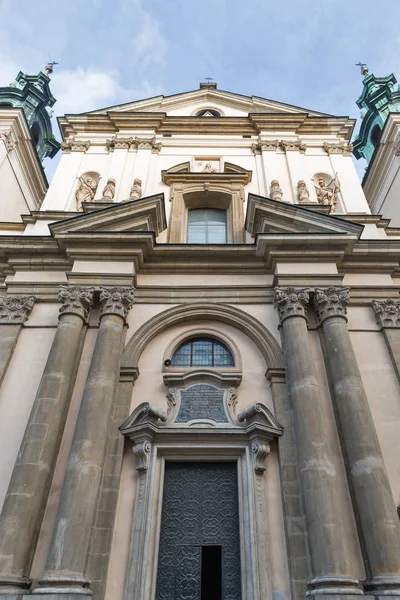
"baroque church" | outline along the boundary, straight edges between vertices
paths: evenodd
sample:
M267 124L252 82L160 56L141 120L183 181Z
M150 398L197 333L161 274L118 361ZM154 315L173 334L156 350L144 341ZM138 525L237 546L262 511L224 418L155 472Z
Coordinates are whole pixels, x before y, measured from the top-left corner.
M63 142L57 142L51 128L51 64L37 76L20 73L13 84L0 91L0 598L50 600L193 600L349 600L354 595L388 599L400 595L400 372L400 230L376 210L370 183L362 189L352 160L354 120L259 97L221 91L214 82L201 83L199 89L169 96L161 96L58 118ZM362 101L370 103L353 151L376 162L368 177L380 182L378 149L397 157L394 148L379 142L396 110L378 111L382 94L396 96L393 82L365 74ZM61 150L62 156L49 187L41 162Z

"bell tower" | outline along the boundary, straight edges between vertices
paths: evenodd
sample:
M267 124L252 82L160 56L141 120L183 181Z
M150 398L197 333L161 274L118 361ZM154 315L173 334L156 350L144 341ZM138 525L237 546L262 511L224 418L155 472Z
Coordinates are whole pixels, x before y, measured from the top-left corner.
M53 158L60 148L60 144L55 138L53 134L51 122L51 107L55 104L56 100L52 94L49 86L50 80L49 76L53 70L53 64L49 63L44 70L47 72L40 72L36 75L28 75L20 71L17 76L14 82L7 87L0 87L0 110L4 108L22 108L31 134L32 142L36 150L38 157L41 162L47 157Z

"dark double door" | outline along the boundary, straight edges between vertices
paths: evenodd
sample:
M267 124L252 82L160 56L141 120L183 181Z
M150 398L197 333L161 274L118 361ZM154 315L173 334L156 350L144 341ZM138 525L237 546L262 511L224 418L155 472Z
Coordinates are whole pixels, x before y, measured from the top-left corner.
M158 568L156 600L241 600L240 555L237 467L236 463L217 463L184 462L180 463L166 463L164 486Z

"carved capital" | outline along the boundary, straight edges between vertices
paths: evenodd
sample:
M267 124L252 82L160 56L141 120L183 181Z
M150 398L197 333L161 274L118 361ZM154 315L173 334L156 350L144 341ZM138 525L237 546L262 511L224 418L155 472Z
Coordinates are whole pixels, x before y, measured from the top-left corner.
M61 148L63 153L80 152L86 152L90 146L91 142L88 140L79 140L75 138L72 138L61 143Z
M94 287L70 286L61 285L59 289L58 299L62 305L59 311L59 317L65 314L73 314L82 318L85 323L88 318L90 310L93 304Z
M152 444L148 441L145 441L138 443L133 446L132 450L137 460L136 470L140 471L144 471L148 470L149 463L149 459L151 454Z
M293 316L298 316L306 318L306 311L309 300L309 288L297 289L291 286L284 288L275 288L274 306L278 311L281 323L287 318Z
M262 474L267 470L266 462L268 457L270 453L270 446L267 442L262 443L258 441L252 443L251 449L253 460L254 468L257 474Z
M350 156L353 150L353 145L351 144L342 143L336 144L332 143L324 142L323 146L325 150L328 154L341 154L344 156Z
M298 151L304 154L307 148L306 144L300 140L295 141L291 141L282 140L281 145L285 152L292 151Z
M254 154L258 154L262 151L276 151L279 147L281 142L278 140L273 140L269 141L263 140L264 141L259 140L257 143L253 143L251 147L252 147Z
M9 296L5 295L0 297L0 324L21 324L26 321L33 307L35 300L35 296L27 296L17 295Z
M13 138L11 132L5 132L0 134L0 139L3 141L7 151L8 152L16 148L17 144L17 143Z
M388 328L400 328L400 300L388 299L387 300L379 301L374 300L372 303L372 307L375 314L376 321L381 327Z
M350 291L348 287L330 287L326 288L316 288L314 295L314 306L319 324L321 324L326 318L334 316L339 316L346 319L347 307L350 301Z
M100 287L100 298L99 300L101 308L101 317L107 314L115 314L120 316L124 319L126 318L129 311L132 307L134 302L134 292L133 288L119 287L112 287L110 288Z
M161 143L156 143L155 139L157 139L155 137L151 138L145 138L135 137L135 138L132 143L135 145L137 149L151 149L152 153L159 153L161 149L162 145Z

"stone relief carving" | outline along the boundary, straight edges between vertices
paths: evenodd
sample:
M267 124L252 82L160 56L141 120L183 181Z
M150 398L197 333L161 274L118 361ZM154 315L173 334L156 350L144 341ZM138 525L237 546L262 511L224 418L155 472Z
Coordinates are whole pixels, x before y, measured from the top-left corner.
M11 134L11 132L5 132L1 134L0 133L0 138L4 143L7 151L11 151L16 148L17 144L17 143L13 138Z
M134 292L133 288L123 287L114 287L108 288L100 287L100 297L99 301L101 308L101 316L108 314L117 314L125 319L134 302Z
M275 288L274 305L278 312L281 322L286 318L292 316L299 316L306 317L306 311L309 300L309 288L297 289L291 286L283 288Z
M130 199L134 200L138 199L143 196L142 195L142 183L141 179L136 178L134 181L130 191Z
M230 408L233 415L236 416L236 409L238 402L237 397L238 399L238 396L235 388L230 388L228 389L227 398L227 404L229 408Z
M88 176L83 176L79 178L80 183L78 188L75 194L76 202L76 206L78 211L82 211L82 202L89 202L93 201L98 184L92 177Z
M109 178L102 192L103 198L107 198L111 200L113 200L115 193L116 186L116 182L114 178Z
M217 169L212 167L210 163L207 163L204 168L202 172L205 173L217 173L218 171Z
M319 204L326 205L331 205L334 213L336 211L337 201L337 195L340 190L340 184L337 175L328 184L323 177L319 177L318 182L318 187L314 185Z
M33 307L35 300L34 296L13 295L13 296L2 295L0 298L0 324L21 324L25 322L29 316Z
M120 138L114 137L116 138L107 139L105 144L108 150L112 152L116 149L129 149L133 147L137 149L151 149L153 153L159 153L162 147L162 144L155 141L156 137L150 138L142 138L138 137Z
M61 143L61 148L63 153L80 152L86 152L90 146L91 142L88 140L77 140L76 138L72 138Z
M326 288L316 288L315 290L313 302L319 324L323 322L327 318L333 316L338 316L346 318L347 306L350 302L350 288L346 287L341 288L339 287L332 287L330 286Z
M266 462L271 450L270 444L266 443L262 443L258 441L252 442L251 450L253 458L254 469L257 473L262 474L266 471L267 467Z
M129 149L133 143L134 141L132 137L128 137L130 138L115 138L107 139L106 142L106 146L109 151L114 151L114 149Z
M149 464L149 459L151 454L152 444L148 441L144 441L134 445L132 449L133 452L136 457L137 461L136 470L139 471L147 471Z
M323 146L325 150L328 154L341 154L344 156L351 156L351 154L353 150L353 145L344 143L336 144L325 142L324 142Z
M79 316L86 322L89 316L90 310L93 304L94 287L72 286L65 286L63 285L59 287L58 300L62 305L59 311L60 316L64 314L73 314Z
M373 300L372 305L373 310L375 314L376 322L382 327L389 328L393 328L400 327L400 300L387 299L382 301Z
M279 201L283 201L283 192L279 184L278 180L275 179L271 181L270 190L270 195L271 199Z
M304 154L307 148L306 144L300 140L291 141L282 140L281 145L283 149L285 152L292 151L298 151Z
M168 408L167 412L168 416L172 413L171 412L176 405L177 401L176 396L176 392L177 392L176 388L171 387L168 391L168 394L166 395Z
M309 191L304 180L299 180L297 184L297 198L300 204L301 203L309 203L310 195Z

